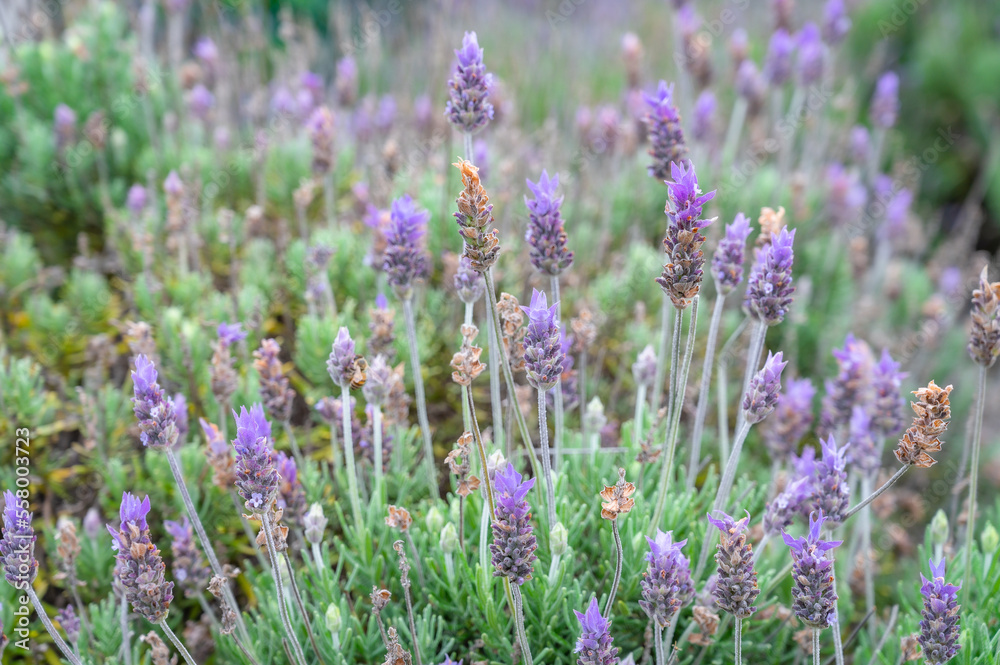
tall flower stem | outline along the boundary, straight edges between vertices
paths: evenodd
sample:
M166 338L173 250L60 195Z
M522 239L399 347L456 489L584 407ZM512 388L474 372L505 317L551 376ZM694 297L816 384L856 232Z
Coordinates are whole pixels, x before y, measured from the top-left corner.
M748 104L746 99L741 96L736 99L728 127L723 149L722 153L723 165L723 174L726 174L734 161L748 108Z
M378 501L382 502L383 474L383 443L382 420L382 412L380 404L374 403L372 407L373 439L374 453L374 490L373 494L378 497Z
M613 534L615 543L616 561L616 566L615 573L605 607L604 613L604 617L609 619L611 615L611 611L621 578L623 562L623 557L622 544L617 519L611 520Z
M730 449L728 418L728 370L730 362L732 348L749 323L749 317L744 317L737 328L722 347L716 369L718 394L718 429L720 461L724 459L728 460Z
M654 622L653 628L654 636L654 645L656 665L665 665L665 656L663 644L663 628Z
M348 481L348 487L355 529L361 529L363 524L358 491L357 474L353 446L353 439L350 408L350 388L345 383L342 387L342 427L344 435L344 458Z
M813 657L813 665L821 665L820 632L820 628L813 628L812 633Z
M747 354L745 372L741 391L739 397L745 395L749 387L750 382L757 371L760 363L760 357L763 350L767 328L766 324L760 320L751 323L751 336ZM742 409L738 412L736 429L739 430L744 422L744 415Z
M863 557L863 568L865 599L866 609L875 608L875 600L873 566L873 562L871 554L872 526L871 511L870 507L865 507L862 512L861 535L861 546ZM860 482L861 494L866 496L872 493L872 478L870 473L862 472L863 474ZM876 624L873 620L869 625L869 636L875 641Z
M292 453L298 468L304 468L304 458L303 458L291 425L289 421L285 420L282 425L288 439Z
M561 375L557 381L554 391L555 418L554 443L554 466L558 471L560 467L564 442L563 438L564 432L564 411ZM561 302L558 276L551 276L551 293L556 312L555 320L562 328L561 313Z
M842 520L842 524L847 522L848 519L870 503L879 496L886 491L901 478L904 473L910 468L911 464L904 464L901 468L897 470L895 474L880 487L854 507L849 510L844 516Z
M132 652L130 638L130 630L128 618L128 602L123 592L120 598L119 618L122 637L122 643L121 648L124 656L123 658L125 665L132 665Z
M262 513L261 517L262 525L269 554L272 563L271 570L275 585L279 615L288 641L294 657L301 665L307 665L300 645L296 637L289 618L281 575L278 562L279 558L273 535L273 523L268 513Z
M489 357L489 366L490 390L493 431L493 439L498 445L502 445L508 458L512 455L513 446L504 430L500 390L501 360L500 362L501 345L491 312L486 311L486 319L487 337ZM486 304L487 310L491 307L489 301Z
M641 444L644 415L644 409L646 398L647 388L645 384L640 384L637 388L635 402L635 406L633 426L633 442L636 449L638 450Z
M69 662L73 665L82 665L81 661L54 627L31 584L26 584L29 597L39 618L57 646Z
M539 427L542 461L542 468L546 486L546 495L548 522L550 528L555 525L557 520L555 498L550 457L550 450L548 442L548 430L546 416L546 402L544 390L538 389L537 395Z
M532 440L523 414L517 405L516 392L513 376L508 359L502 345L498 345L498 355L506 383L509 397L515 406L514 413L522 440L528 452L533 472L537 475L540 471L534 450ZM488 269L483 275L486 281L489 307L495 330L500 331L499 315L497 311L496 292L494 279L492 275L492 269Z
M173 449L168 446L165 451L173 476L181 494L186 511L201 545L203 551L208 559L214 575L228 580L215 553L214 548L205 531L204 527L196 510L184 479L180 463ZM223 587L224 598L235 614L237 626L241 637L250 644L250 639L238 604L227 582Z
M844 665L845 661L842 637L840 631L840 625L839 621L831 627L833 635L835 650L835 661L836 665Z
M472 134L467 132L463 132L463 146L465 155L464 156L467 161L473 162L473 149Z
M977 503L978 474L980 461L982 426L986 397L986 378L987 366L981 364L980 368L971 444L972 449L969 476L969 502L964 551L963 596L962 604L967 606L971 581L972 551L974 539Z
M281 554L283 558L289 575L290 584L296 604L306 626L307 634L320 663L324 663L321 653L312 630L311 624L298 587L291 561L286 551Z
M521 648L523 661L527 665L533 665L533 661L524 626L523 603L519 587L516 585L510 585L514 599L514 615L515 631Z
M419 356L411 298L403 298L404 315L406 326L417 406L418 419L423 439L425 463L427 467L428 480L431 498L439 498L439 492L436 466L434 460L433 446L427 413L426 400Z
M672 306L668 297L664 292L662 296L661 309L661 328L654 384L651 399L651 405L654 412L658 409L662 397L663 387L666 371L666 366L669 350L668 345L670 338L670 314Z
M735 647L735 665L741 665L742 653L742 625L743 619L739 617L735 617L735 633L734 637Z
M695 418L691 438L691 449L686 486L688 490L693 489L700 463L701 451L701 444L705 421L710 400L710 391L715 347L726 296L720 293L716 297L709 329Z
M197 665L193 658L181 641L170 628L166 621L162 621L159 625L164 633L179 653L180 653L187 665Z

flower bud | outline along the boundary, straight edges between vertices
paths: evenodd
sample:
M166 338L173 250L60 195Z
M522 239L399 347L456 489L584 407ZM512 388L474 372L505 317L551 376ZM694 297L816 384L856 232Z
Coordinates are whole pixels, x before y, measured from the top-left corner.
M458 537L457 530L453 523L449 522L441 528L439 545L444 553L450 554L456 551L459 547L460 543Z
M557 522L550 531L550 551L553 556L560 556L565 553L568 547L568 530L561 522Z
M949 521L944 511L939 509L934 516L930 524L930 529L931 543L933 548L941 547L943 548L948 539L949 527Z
M306 515L303 520L304 534L307 541L311 544L318 544L322 542L324 531L328 522L319 503L313 503L310 507Z
M338 635L342 626L342 617L340 609L338 605L332 602L328 607L325 613L325 622L328 630L334 635Z
M985 560L989 560L1000 545L1000 534L992 524L987 524L983 530L980 537L980 541Z
M445 524L444 517L438 508L435 506L428 511L425 519L427 528L430 533L436 533L441 531Z

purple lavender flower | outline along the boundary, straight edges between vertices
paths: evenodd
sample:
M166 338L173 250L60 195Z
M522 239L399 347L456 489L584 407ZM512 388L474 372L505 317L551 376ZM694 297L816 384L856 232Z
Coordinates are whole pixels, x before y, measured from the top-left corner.
M694 596L694 589L691 577L689 560L682 554L681 550L687 541L672 542L672 532L663 532L658 529L655 538L646 537L650 550L645 557L649 565L640 583L642 598L639 602L640 607L659 628L665 628L679 609L690 602Z
M764 365L752 378L742 405L746 421L751 424L759 423L763 420L774 410L781 387L781 372L788 363L783 361L783 353L779 351L776 355L769 352Z
M218 63L219 53L217 46L210 37L204 36L198 39L193 48L192 52L202 65L212 71Z
M867 164L871 149L871 143L870 134L867 128L861 125L856 125L851 129L850 136L850 151L851 159L856 165L863 166Z
M846 337L844 347L833 351L839 367L839 372L835 379L826 381L825 386L826 394L823 400L819 431L822 436L827 436L848 426L854 405L866 405L870 403L872 386L872 370L874 362L869 346L862 340L857 340L850 332Z
M526 196L524 200L529 212L529 217L525 237L530 249L530 259L535 269L545 275L558 276L572 264L574 253L566 248L567 237L559 209L564 198L555 194L559 184L559 174L549 177L544 168L537 184L526 179L527 186L535 197L531 200Z
M261 341L259 349L254 352L254 367L259 374L261 395L265 409L270 417L280 422L285 422L289 420L295 396L294 390L290 387L288 378L285 374L279 357L281 349L276 340L269 338Z
M173 395L172 400L174 407L175 417L175 421L178 433L178 437L177 444L183 444L186 440L189 432L188 409L187 400L183 394L178 392Z
M62 103L56 106L54 113L54 128L56 137L57 145L64 146L71 142L74 138L76 133L77 117L75 111L65 104Z
M177 442L179 435L176 412L173 401L166 397L157 382L157 372L152 362L144 354L139 354L135 360L136 369L131 373L134 384L134 414L139 421L140 439L144 446L156 449L161 449L172 446Z
M752 615L757 609L754 603L760 591L757 584L757 574L754 568L752 548L746 541L746 531L750 518L749 513L738 521L724 512L719 511L722 516L719 520L708 515L709 522L721 531L721 537L715 557L718 567L718 579L714 594L717 606L738 618L745 619Z
M508 578L512 584L520 586L532 576L532 565L536 558L535 552L537 545L530 521L530 506L525 498L528 492L535 484L534 478L522 482L522 477L509 462L505 470L498 470L495 475L493 486L496 500L496 517L492 524L493 538L490 548L495 569L494 576Z
M744 59L739 65L734 83L736 91L747 102L750 115L754 115L759 111L763 104L767 88L767 83L754 62L749 59Z
M831 436L821 442L822 457L815 465L815 475L812 481L812 507L833 523L838 524L842 522L849 507L850 489L848 484L846 468L846 453L850 443L838 449L835 439Z
M13 492L6 490L4 494L3 533L0 539L0 551L6 580L17 590L26 591L37 575L38 562L34 555L35 534L31 523L33 515L27 511L28 502L17 497Z
M913 200L913 192L907 188L899 188L886 203L884 225L879 229L880 236L891 240L902 237L906 232L906 225L908 213Z
M355 357L355 343L346 327L342 326L339 330L327 362L328 373L335 384L342 387L350 385L354 373Z
M236 486L249 511L259 514L266 512L276 498L279 487L280 479L274 465L274 456L270 440L271 427L260 404L254 404L249 411L243 405L239 414L234 413L237 426L237 437L232 441L237 455L236 464Z
M736 27L730 35L728 43L728 49L735 65L738 66L744 61L747 55L749 44L749 38L746 29L742 27Z
M737 213L733 222L725 226L725 236L720 241L712 260L711 269L720 294L726 295L742 282L743 278L745 245L751 231L748 218L742 213Z
M445 660L439 665L463 665L463 660L461 659L457 661L452 660L449 655L446 654Z
M280 479L278 494L276 498L277 506L284 511L284 518L293 524L300 523L305 513L306 499L304 489L298 475L297 465L294 459L283 451L277 451L275 455L275 466Z
M376 129L383 134L387 134L391 129L396 117L397 107L394 97L390 94L384 94L379 100L373 119L373 123Z
M876 473L880 466L881 456L880 444L883 439L876 439L872 431L870 413L862 406L856 404L853 408L848 430L851 450L850 462L858 467L863 474L870 477Z
M229 346L246 338L248 333L242 329L242 324L238 323L230 324L226 322L221 322L217 328L217 334L218 338L224 345Z
M357 98L358 90L358 71L356 61L352 56L348 55L341 59L336 64L336 76L334 82L338 104L343 107L350 106L354 104Z
M880 360L873 367L871 381L873 396L870 406L872 434L880 439L894 438L902 431L906 423L905 413L906 401L901 392L901 383L908 373L899 371L900 363L893 360L887 349L883 349Z
M137 183L131 186L127 194L126 204L130 211L135 215L141 214L148 204L149 200L146 188Z
M194 535L192 525L185 515L182 522L164 520L164 528L173 540L171 544L172 562L172 572L177 584L183 589L187 597L194 597L205 589L211 576L210 569L194 542Z
M610 634L611 621L603 617L600 611L596 597L591 599L591 601L585 613L573 610L581 626L581 634L575 646L574 653L580 654L577 661L577 665L616 665L619 661L617 655L619 648L612 646L613 639Z
M80 619L77 615L73 604L69 604L57 612L56 617L59 624L62 628L66 635L67 640L72 644L78 642L81 625Z
M427 271L427 261L424 240L430 213L417 205L408 194L394 200L391 207L389 223L385 231L387 246L384 253L383 270L387 273L388 281L400 299L408 299L412 296L413 281L424 277Z
M673 101L673 85L661 80L654 94L644 93L644 98L650 110L645 119L648 129L650 145L648 152L652 159L652 163L648 168L649 175L660 181L666 181L668 177L677 177L673 172L673 163L685 164L687 160L687 149L683 132L681 128L679 112Z
M656 280L677 309L683 309L689 306L694 297L698 295L703 277L704 254L701 248L706 238L700 231L712 224L716 219L701 219L704 204L715 197L715 190L702 195L693 165L686 169L684 164L670 163L672 181L668 181L668 204L665 208L665 213L668 217L668 225L663 244L667 259L660 276Z
M843 0L828 0L824 8L824 12L822 32L823 39L829 46L835 46L841 43L845 37L851 26L851 19L846 15L846 11Z
M792 267L794 258L793 245L796 230L789 231L785 226L759 253L750 273L745 300L745 307L753 317L763 321L768 326L776 325L782 321L791 303L794 290L792 272Z
M188 107L193 116L205 121L215 104L215 97L203 84L197 84L188 94Z
M652 345L647 345L638 356L636 361L632 366L633 376L637 386L651 386L655 380L655 376L657 360L656 353Z
M708 89L704 89L700 94L696 101L693 114L692 135L695 140L705 143L712 143L715 137L714 119L717 106L716 98L713 92Z
M804 87L808 87L818 82L823 73L824 51L819 28L813 23L809 22L803 25L797 37L798 46L797 65L797 73L800 83Z
M490 171L490 159L489 144L481 138L476 138L473 143L473 153L472 162L478 166L480 178L484 180L488 179L488 175Z
M168 174L164 181L163 186L164 193L168 195L168 197L180 197L184 192L184 186L179 176L175 170L171 170Z
M857 222L867 199L867 193L857 171L853 169L845 169L841 164L835 163L828 167L826 173L827 195L825 206L825 213L831 225L837 228L842 228Z
M828 553L843 541L825 541L820 538L822 526L826 518L819 512L818 517L810 514L809 523L809 533L805 537L793 538L782 530L782 536L786 545L790 548L793 561L792 609L796 616L808 626L814 628L825 628L837 623L836 603L838 598L834 581L834 560Z
M462 131L471 134L481 130L493 118L494 112L493 106L488 100L490 88L492 84L492 75L487 73L483 60L483 50L479 47L476 32L466 32L463 39L462 47L454 52L458 61L448 82L450 99L447 103L445 115L452 124Z
M141 501L135 496L125 491L120 508L120 529L106 525L114 540L112 546L118 553L116 567L118 579L133 610L155 625L166 618L172 598L173 582L165 581L165 566L158 549L151 539L146 517L151 507L148 496Z
M325 106L320 106L313 111L306 123L306 129L312 144L312 160L311 167L314 174L322 175L328 173L333 166L335 133L336 129L333 113Z
M532 386L541 391L547 390L555 386L564 370L565 354L562 349L559 323L555 320L558 302L548 307L545 292L533 290L530 306L521 308L529 319L527 330L524 340L524 354L527 379Z
M796 516L803 514L810 503L812 492L811 477L805 476L796 479L786 485L785 489L767 504L763 519L763 527L765 533L772 536L777 535L792 524Z
M961 587L945 583L945 559L936 563L929 561L932 577L929 581L921 572L922 587L920 591L924 598L924 607L921 614L923 618L919 624L920 629L918 641L923 650L923 656L928 665L942 665L953 658L961 647L959 643L960 631L960 607L957 603L957 595Z
M878 80L872 99L869 113L875 125L884 129L889 129L895 124L899 109L899 77L892 71L884 73Z
M779 28L772 34L764 64L763 71L769 85L776 88L781 86L790 78L792 71L792 54L795 48L795 41L785 28Z
M809 379L792 379L787 381L778 396L775 408L775 416L764 421L760 426L761 434L772 460L780 460L795 452L799 443L813 423L812 401L817 391Z
M485 281L482 274L473 269L471 261L464 255L459 258L459 264L454 279L454 287L461 301L466 304L472 304L479 300L485 293Z
M312 103L315 104L322 100L324 96L324 82L323 78L320 74L306 70L299 76L299 81L303 91L308 92L312 99Z

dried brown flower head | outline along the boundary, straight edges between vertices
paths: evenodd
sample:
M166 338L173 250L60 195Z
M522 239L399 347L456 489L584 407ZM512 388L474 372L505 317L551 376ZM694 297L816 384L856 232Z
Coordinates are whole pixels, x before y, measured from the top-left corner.
M895 455L901 463L927 468L937 463L928 453L941 450L942 443L938 436L946 430L951 415L949 397L953 387L949 385L942 389L932 381L925 387L913 392L917 397L917 401L911 402L911 406L916 415L912 424L900 440Z
M141 354L144 355L152 361L154 365L160 366L158 355L156 351L156 344L153 338L152 330L148 323L141 321L137 322L129 321L125 323L124 337L134 357Z
M405 424L408 417L411 398L405 389L404 380L405 368L403 363L399 363L393 370L388 399L383 408L386 425Z
M405 508L401 508L391 504L388 508L388 515L385 519L386 525L392 528L397 528L404 532L408 530L412 523L412 518L410 514Z
M523 372L525 368L524 351L524 340L527 330L524 326L524 314L516 297L507 293L502 293L496 307L500 319L501 329L501 334L506 354L513 372Z
M762 247L770 242L773 235L777 235L786 225L785 218L785 211L784 207L779 207L777 211L769 207L763 207L758 218L758 223L761 229L756 242L756 247Z
M592 314L588 308L582 308L579 315L571 320L571 327L573 334L575 350L579 352L586 351L596 342L597 336L597 327Z
M445 461L451 472L458 477L458 487L456 492L460 497L465 497L477 490L480 485L480 481L475 475L470 475L471 465L471 448L474 438L471 432L466 431L457 441L454 449L446 456Z
M910 634L901 638L901 654L903 662L918 660L920 657L920 647L917 634Z
M412 656L399 643L398 636L395 627L389 627L387 631L388 636L387 653L384 661L384 665L412 665Z
M61 560L60 567L64 573L71 574L75 567L75 562L77 557L80 553L81 549L77 535L76 527L73 521L65 517L61 517L57 523L57 530L56 534L57 546L57 553Z
M972 326L968 350L974 361L986 367L992 366L1000 353L1000 282L989 283L988 278L988 267L984 267L980 276L979 288L974 290L972 296L972 308L971 312Z
M387 606L391 599L391 592L386 589L381 589L373 585L373 589L370 597L373 605L373 611L377 613L379 612Z
M607 486L599 493L603 500L601 515L603 519L614 520L620 515L628 514L634 505L634 500L630 498L636 489L634 484L625 480L625 469L620 467L618 472L619 478L617 483L613 486Z
M460 170L464 189L456 200L458 211L455 215L460 228L459 232L465 242L463 255L469 259L474 270L482 273L488 270L497 260L500 248L497 230L491 228L494 220L488 196L480 181L477 167L470 162L459 158L459 162L452 164Z
M481 347L475 346L473 343L479 331L475 325L465 324L461 328L463 339L461 349L453 355L450 365L453 369L452 378L455 383L464 386L470 386L473 380L477 377L487 368L480 360L482 351Z
M169 649L156 632L152 631L140 637L140 641L147 643L150 647L150 657L152 665L175 665L179 662L176 653L172 658Z
M396 359L394 324L395 310L387 307L383 308L376 307L369 309L369 325L370 335L367 341L366 346L369 355L373 357L380 354L384 355L390 364Z
M716 634L720 621L719 615L706 606L696 605L693 609L693 618L700 630L700 632L692 634L689 639L692 644L703 646L708 646L713 642L712 637Z

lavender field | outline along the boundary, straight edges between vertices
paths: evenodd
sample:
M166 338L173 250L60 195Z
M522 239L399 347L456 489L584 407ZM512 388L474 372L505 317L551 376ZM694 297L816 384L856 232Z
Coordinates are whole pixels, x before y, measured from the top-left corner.
M0 0L0 567L0 651L3 663L95 665L442 665L987 664L1000 664L1000 369L1000 171L1000 8L989 2L893 0Z

